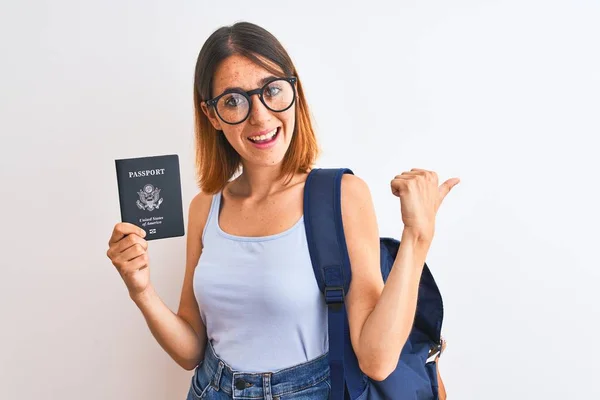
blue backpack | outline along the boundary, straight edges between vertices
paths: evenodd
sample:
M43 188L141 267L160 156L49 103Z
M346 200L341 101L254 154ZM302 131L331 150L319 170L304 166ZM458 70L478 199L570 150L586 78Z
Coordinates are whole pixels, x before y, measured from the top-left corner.
M397 367L390 376L383 381L372 380L361 371L351 344L347 314L343 295L348 292L351 279L351 269L343 229L341 213L341 180L344 173L354 174L348 168L332 169L314 168L309 174L304 187L304 219L308 245L316 280L328 306L329 360L332 390L330 400L381 400L385 399L404 400L438 400L437 362L428 360L432 353L439 353L442 347L441 334L443 315L442 298L428 266L424 265L419 287L415 320L409 337L401 352ZM386 281L398 251L400 242L392 238L380 238L380 264L383 280Z

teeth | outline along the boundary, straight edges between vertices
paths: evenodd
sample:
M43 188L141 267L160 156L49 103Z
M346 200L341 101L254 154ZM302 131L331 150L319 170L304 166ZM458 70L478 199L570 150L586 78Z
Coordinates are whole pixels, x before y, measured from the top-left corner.
M269 139L273 137L277 131L277 128L264 135L262 135L250 137L248 138L254 141L261 141Z

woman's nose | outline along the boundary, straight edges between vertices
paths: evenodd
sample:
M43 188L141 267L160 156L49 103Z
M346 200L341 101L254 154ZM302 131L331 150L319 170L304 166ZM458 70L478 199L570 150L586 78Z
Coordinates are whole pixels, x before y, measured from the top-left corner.
M253 94L251 97L252 99L249 119L250 117L250 122L254 124L263 120L267 120L271 118L271 113L269 109L265 107L265 106L260 99L258 94Z

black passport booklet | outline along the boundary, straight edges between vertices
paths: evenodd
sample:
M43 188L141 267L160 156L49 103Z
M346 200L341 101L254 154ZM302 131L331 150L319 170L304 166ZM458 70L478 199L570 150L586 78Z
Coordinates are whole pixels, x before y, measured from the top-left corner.
M174 154L115 160L121 216L121 221L131 223L142 228L146 231L145 240L150 240L182 236L184 235L184 227L181 188L179 160L178 155Z

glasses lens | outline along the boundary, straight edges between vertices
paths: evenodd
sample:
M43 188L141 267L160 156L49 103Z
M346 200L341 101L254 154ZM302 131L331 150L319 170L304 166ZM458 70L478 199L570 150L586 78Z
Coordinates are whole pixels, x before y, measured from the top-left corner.
M220 98L216 106L220 117L225 121L229 123L237 123L243 120L247 115L249 108L248 100L242 95L238 93L229 93Z
M268 107L272 110L277 112L285 110L291 105L294 99L294 92L292 84L285 80L276 80L266 86L263 92L263 98Z

